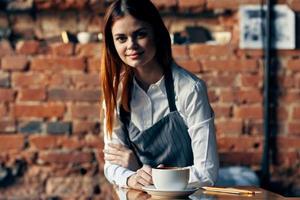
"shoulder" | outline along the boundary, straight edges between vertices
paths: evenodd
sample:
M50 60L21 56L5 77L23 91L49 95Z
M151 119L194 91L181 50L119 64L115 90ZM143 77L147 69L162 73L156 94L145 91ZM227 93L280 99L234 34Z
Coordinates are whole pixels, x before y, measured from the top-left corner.
M185 93L187 94L193 92L198 92L202 90L204 92L206 92L206 86L205 82L194 74L188 71L175 63L173 63L172 68L172 72L174 84L175 91L177 94L181 93Z

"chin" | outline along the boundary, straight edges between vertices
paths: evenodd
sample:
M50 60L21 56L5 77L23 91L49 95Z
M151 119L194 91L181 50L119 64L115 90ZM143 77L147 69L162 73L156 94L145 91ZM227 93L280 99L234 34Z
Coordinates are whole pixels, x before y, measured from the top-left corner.
M131 66L129 67L138 68L140 66L141 66L145 63L139 62L127 62L127 65Z

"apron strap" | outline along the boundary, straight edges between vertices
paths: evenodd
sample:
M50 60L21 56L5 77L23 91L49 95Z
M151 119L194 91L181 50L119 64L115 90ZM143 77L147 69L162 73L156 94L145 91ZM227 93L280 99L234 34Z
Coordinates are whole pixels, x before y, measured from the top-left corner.
M175 103L175 99L174 84L173 80L171 66L170 68L166 70L165 75L165 84L166 90L168 101L170 112L177 111L177 108Z

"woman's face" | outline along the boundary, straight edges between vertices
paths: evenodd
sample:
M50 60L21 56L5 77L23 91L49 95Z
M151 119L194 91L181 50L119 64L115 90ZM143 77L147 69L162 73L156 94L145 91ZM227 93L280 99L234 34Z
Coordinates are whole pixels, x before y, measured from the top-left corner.
M112 34L115 47L118 54L122 61L126 64L132 67L137 68L141 68L149 66L149 68L154 61L155 63L155 58L156 49L154 39L154 35L152 27L147 23L139 20L135 18L130 15L126 15L115 22L112 27Z

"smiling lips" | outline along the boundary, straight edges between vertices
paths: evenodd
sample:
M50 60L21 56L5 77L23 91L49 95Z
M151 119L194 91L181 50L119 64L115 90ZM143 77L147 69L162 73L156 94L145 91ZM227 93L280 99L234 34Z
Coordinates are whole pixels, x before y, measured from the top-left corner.
M136 59L145 52L134 52L136 53L128 54L127 56L132 59Z

